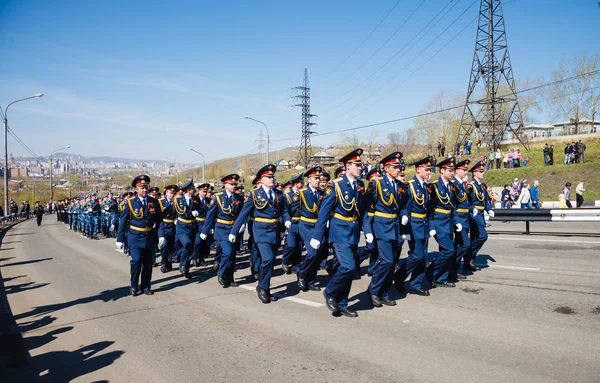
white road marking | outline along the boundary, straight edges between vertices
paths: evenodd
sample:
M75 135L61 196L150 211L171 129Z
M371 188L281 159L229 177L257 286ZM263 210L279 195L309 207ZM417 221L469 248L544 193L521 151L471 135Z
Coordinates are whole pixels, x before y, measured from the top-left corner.
M513 266L495 265L490 265L490 267L497 268L501 268L512 269L521 270L538 271L542 269L540 268L535 268L523 267Z
M299 298L293 297L279 297L281 296L276 294L279 299L282 299L291 301L297 303L306 305L312 307L319 308L324 306L324 304L311 301ZM251 286L244 285L240 285L239 287L250 291L255 291L256 288Z
M513 241L522 241L545 242L554 242L569 243L578 244L582 243L587 244L593 244L600 245L600 241L583 241L575 240L577 241L569 240L562 240L540 239L519 238L503 237L498 237L491 235L487 238L490 239L506 240Z

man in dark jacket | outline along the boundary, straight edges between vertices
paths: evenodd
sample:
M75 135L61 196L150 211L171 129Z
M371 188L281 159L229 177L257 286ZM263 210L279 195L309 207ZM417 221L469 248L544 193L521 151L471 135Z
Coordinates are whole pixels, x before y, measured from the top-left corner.
M35 202L34 210L34 214L36 217L37 222L37 226L41 226L42 218L44 213L44 209L43 208L38 201Z

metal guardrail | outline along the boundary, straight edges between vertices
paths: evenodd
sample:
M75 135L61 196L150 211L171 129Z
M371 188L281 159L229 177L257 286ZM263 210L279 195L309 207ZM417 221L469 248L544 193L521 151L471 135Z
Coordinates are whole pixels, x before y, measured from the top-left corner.
M12 223L25 218L27 214L24 212L20 212L22 213L15 213L0 217L0 225L4 225ZM32 213L29 213L30 217L34 217Z
M489 218L490 221L521 221L526 223L526 234L530 234L530 222L538 222L542 221L549 222L600 222L600 209L594 208L579 208L577 209L494 209L495 214L494 218Z

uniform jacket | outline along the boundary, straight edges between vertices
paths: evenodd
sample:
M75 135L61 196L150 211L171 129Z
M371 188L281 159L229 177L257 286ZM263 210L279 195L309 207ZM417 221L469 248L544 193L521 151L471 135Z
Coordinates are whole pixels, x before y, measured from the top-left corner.
M256 243L268 243L272 245L277 245L280 241L280 217L283 217L284 221L292 220L286 207L285 203L280 194L274 192L274 201L270 202L268 196L263 186L248 193L244 202L243 207L235 223L228 234L232 234L237 235L242 225L251 217L253 218L253 238Z
M195 235L197 228L197 222L192 212L201 210L199 202L192 197L189 200L189 205L184 195L173 198L173 210L177 218L176 233L184 235Z
M466 182L453 178L452 183L454 186L455 205L454 224L459 223L461 224L464 230L469 228L469 214L471 210L471 204L468 196L469 190L473 186L469 186Z
M422 187L420 182L416 175L408 183L408 195L406 209L409 216L412 233L416 240L428 237L430 229L429 221L429 217L431 213L431 197L432 187L429 185Z
M406 205L407 187L401 181L395 181L395 186L393 186L386 175L381 179L371 180L364 199L367 201L367 208L368 210L363 222L363 231L365 234L373 234L375 238L384 240L399 241L401 232L400 217L406 215Z
M134 197L127 200L126 205L120 215L118 229L117 242L124 243L127 236L127 242L129 247L145 249L154 249L158 241L158 229L162 220L162 213L158 201L150 196L146 198L147 203L145 208L139 197Z
M300 212L301 208L300 193L296 194L295 190L293 189L285 195L286 199L286 207L291 218L292 226L288 229L288 233L289 232L297 234L299 233Z
M357 190L355 191L346 174L334 180L329 182L325 192L325 196L319 209L318 217L313 236L313 238L323 243L324 235L328 221L331 219L329 230L329 242L356 245L357 245L360 238L360 230L361 202L364 192L364 185L361 180L357 180Z
M211 228L214 228L214 238L219 241L227 241L233 225L240 213L244 204L244 198L238 194L233 193L231 197L227 197L226 191L215 194L214 200L210 204L202 230L202 234L208 235ZM240 225L246 222L241 222Z
M313 193L311 188L309 187L300 190L300 220L298 225L301 238L305 241L309 241L312 237L318 216L319 207L320 207L324 196L322 190L318 189Z
M454 231L453 228L454 221L456 200L455 193L455 186L450 180L446 188L443 181L440 176L440 179L434 181L431 183L433 192L431 193L432 201L432 206L431 215L433 226L437 233L442 234L450 234Z
M471 203L472 207L471 211L478 209L480 214L484 210L492 210L492 204L491 199L487 190L487 185L474 180L469 183L472 187L469 193L469 199Z
M174 211L173 206L173 200L170 201L165 197L158 201L160 206L163 218L158 230L158 237L171 237L175 235L175 225L174 223L177 217Z

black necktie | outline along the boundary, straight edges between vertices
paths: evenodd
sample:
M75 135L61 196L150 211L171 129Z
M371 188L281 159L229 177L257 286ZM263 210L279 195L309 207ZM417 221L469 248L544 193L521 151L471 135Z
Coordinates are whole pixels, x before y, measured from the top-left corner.
M273 195L273 191L271 189L269 192L269 200L272 205L274 201Z
M355 181L357 180L353 181L353 189L356 193L357 189L357 181Z

